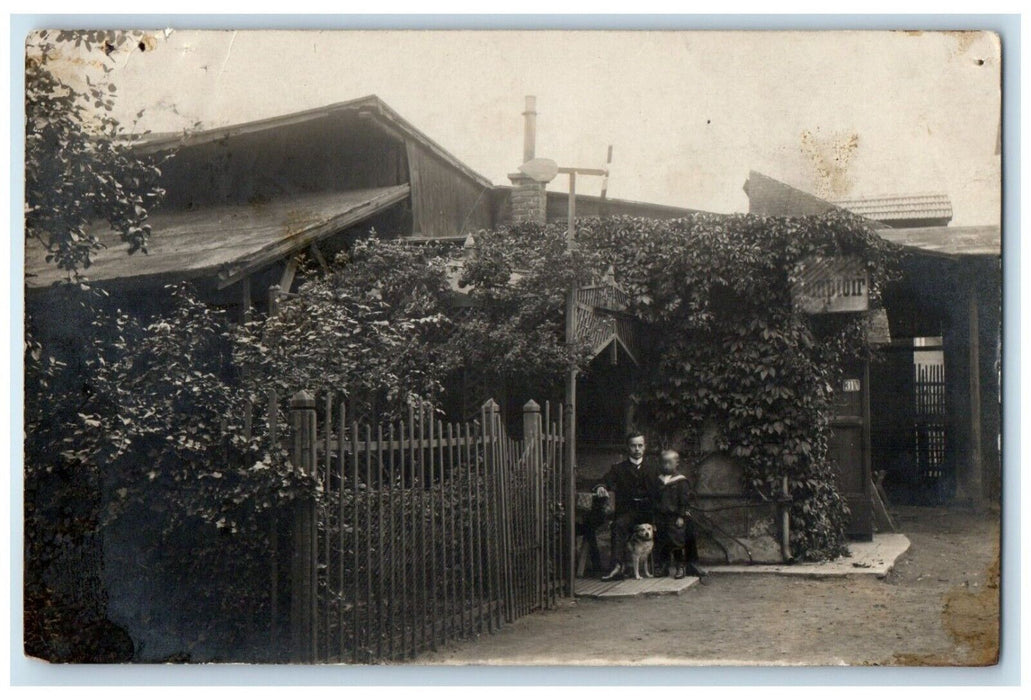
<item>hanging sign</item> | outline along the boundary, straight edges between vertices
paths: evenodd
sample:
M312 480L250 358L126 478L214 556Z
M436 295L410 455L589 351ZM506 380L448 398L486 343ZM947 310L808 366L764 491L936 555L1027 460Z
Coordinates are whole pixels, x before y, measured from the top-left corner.
M804 313L815 314L867 311L869 304L869 284L867 271L859 259L841 257L839 258L813 258L803 261L800 273L792 288L792 296L796 308Z

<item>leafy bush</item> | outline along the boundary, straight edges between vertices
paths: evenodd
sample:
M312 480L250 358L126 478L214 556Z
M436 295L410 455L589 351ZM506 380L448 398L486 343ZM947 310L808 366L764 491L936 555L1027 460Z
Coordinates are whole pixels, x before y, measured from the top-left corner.
M409 404L440 398L443 380L460 362L449 342L456 324L447 314L450 308L445 263L439 248L414 246L402 242L382 240L373 235L356 243L350 252L341 253L325 276L309 275L296 294L284 299L277 314L256 320L237 330L233 337L235 362L248 389L256 396L272 387L288 393L300 389L346 391L353 405L391 417Z
M97 532L120 533L111 541L132 542L126 547L108 547L108 560L115 559L120 577L147 591L157 585L178 593L173 619L166 622L181 635L229 649L238 648L246 621L269 608L268 588L257 585L267 568L269 514L301 493L311 493L317 485L292 470L279 449L270 449L264 421L256 420L249 437L244 425L244 392L230 363L232 339L224 313L199 302L186 286L169 289L173 307L167 315L148 322L123 314L110 299L69 284L66 290L87 330L71 361L59 361L36 351L36 343L27 347L26 457L27 515L26 530L27 590L47 594L44 575L64 524L55 514L71 512L77 517L68 537L86 538ZM51 387L44 397L33 396L34 387Z

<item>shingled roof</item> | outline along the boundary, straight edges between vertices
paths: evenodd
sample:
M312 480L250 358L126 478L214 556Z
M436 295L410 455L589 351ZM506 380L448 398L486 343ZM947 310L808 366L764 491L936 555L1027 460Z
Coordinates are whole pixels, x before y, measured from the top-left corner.
M951 202L947 194L937 193L935 194L923 194L854 198L830 200L830 203L859 215L881 222L890 224L894 222L925 221L943 225L951 221L953 214Z

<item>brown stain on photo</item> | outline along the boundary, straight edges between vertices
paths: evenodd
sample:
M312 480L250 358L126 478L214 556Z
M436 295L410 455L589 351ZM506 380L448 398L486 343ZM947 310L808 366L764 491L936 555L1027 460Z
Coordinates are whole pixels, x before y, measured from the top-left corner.
M981 36L982 32L978 31L951 31L946 34L954 40L955 44L952 50L953 57L959 57L968 52L976 40Z
M847 196L852 188L852 180L849 174L849 166L857 151L859 144L859 133L844 134L822 137L817 130L806 130L801 133L800 146L802 152L811 164L816 194L824 198L841 198Z
M942 625L958 648L954 654L935 653L931 654L896 654L890 663L894 665L917 666L990 666L998 663L1000 647L1000 556L997 550L993 561L985 573L985 581L980 590L972 591L969 582L951 588L944 596L941 615Z
M954 640L970 649L969 665L979 666L992 665L999 661L1000 610L1000 560L998 552L987 572L985 584L981 589L975 592L965 585L953 587L946 596L942 614L944 626Z
M142 36L138 42L137 45L138 50L142 52L151 51L157 48L158 42L158 37L148 33Z

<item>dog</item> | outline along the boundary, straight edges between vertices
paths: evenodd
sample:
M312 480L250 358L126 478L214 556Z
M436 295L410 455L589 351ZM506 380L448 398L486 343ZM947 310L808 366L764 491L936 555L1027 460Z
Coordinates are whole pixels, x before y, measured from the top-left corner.
M625 570L633 570L633 578L638 580L642 578L641 574L643 569L644 576L649 578L653 577L650 560L654 545L654 525L643 523L635 526L626 546L626 559Z

